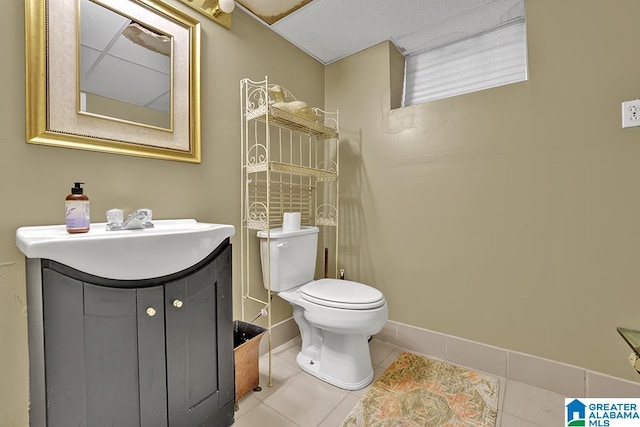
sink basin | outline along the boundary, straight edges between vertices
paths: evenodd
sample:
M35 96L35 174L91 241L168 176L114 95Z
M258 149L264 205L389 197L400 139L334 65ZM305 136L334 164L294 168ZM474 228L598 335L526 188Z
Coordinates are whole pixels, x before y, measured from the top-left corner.
M64 225L22 227L17 230L16 237L17 247L29 258L40 258L53 260L78 270L101 277L122 280L136 280L160 277L178 272L190 267L207 257L219 244L236 232L233 225L202 223L190 218L176 220L154 220L154 228L134 230L106 231L106 223L91 224L89 232L82 234L68 234Z

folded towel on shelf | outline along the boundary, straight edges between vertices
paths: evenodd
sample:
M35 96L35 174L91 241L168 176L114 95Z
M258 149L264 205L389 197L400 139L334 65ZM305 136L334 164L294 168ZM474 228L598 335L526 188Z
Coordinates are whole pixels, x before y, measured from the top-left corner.
M285 91L280 85L274 85L269 88L269 94L271 98L270 104L274 107L288 112L312 121L318 121L319 117L316 111L305 102L296 100L295 99L287 101L285 95Z

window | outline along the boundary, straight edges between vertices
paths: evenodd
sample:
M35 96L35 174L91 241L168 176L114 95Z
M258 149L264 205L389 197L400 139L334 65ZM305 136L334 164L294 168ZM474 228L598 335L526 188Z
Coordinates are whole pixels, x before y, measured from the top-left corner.
M408 55L405 62L405 78L403 100L403 106L407 106L527 80L528 79L526 29L524 18L520 20L474 36L436 48Z

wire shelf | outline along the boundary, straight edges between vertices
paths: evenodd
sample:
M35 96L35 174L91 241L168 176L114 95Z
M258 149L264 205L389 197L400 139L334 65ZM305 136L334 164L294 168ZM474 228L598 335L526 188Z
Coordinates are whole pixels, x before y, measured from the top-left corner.
M268 163L267 162L249 165L247 165L247 172L252 173L263 172L269 170L274 172L318 178L324 180L337 180L337 173L333 171L305 166L272 161Z
M337 130L328 126L312 121L300 116L270 105L261 105L260 107L247 111L246 116L246 120L253 120L268 121L275 125L303 133L307 135L312 135L319 139L337 138L338 134ZM322 110L316 109L317 111L322 112Z
M300 212L302 226L316 225L322 228L318 241L325 247L325 277L328 277L329 264L333 270L333 278L338 276L338 260L339 128L338 112L328 112L299 101L285 87L269 84L266 78L258 83L244 78L240 83L242 155L241 236L242 319L253 318L255 312L246 313L246 304L254 310L261 303L260 313L266 310L269 335L269 386L271 383L271 275L258 273L261 263L270 266L270 245L266 245L265 254L256 253L256 231L273 229L282 226L284 214L290 212Z

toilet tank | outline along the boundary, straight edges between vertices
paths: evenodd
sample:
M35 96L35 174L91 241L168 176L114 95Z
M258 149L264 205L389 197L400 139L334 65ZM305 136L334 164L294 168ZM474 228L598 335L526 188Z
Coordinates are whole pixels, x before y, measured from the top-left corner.
M285 231L281 228L272 229L268 232L260 230L257 234L260 239L260 247L264 286L267 287L267 265L269 265L268 256L270 259L270 273L271 281L270 286L272 291L277 292L284 291L312 281L314 277L316 262L318 231L318 227L301 226L299 230ZM266 239L269 232L270 240ZM270 246L270 254L267 250Z

